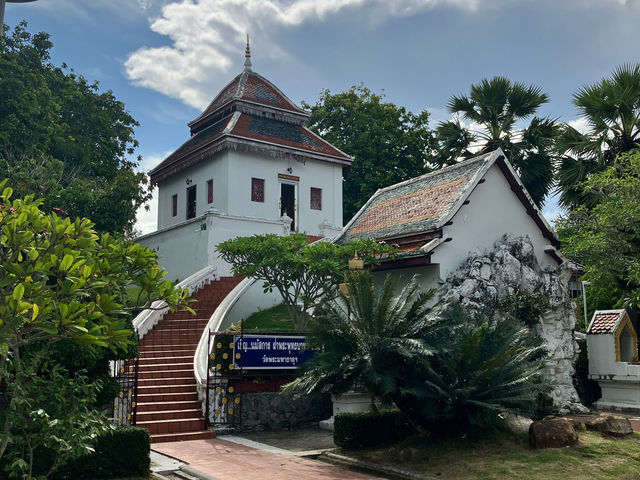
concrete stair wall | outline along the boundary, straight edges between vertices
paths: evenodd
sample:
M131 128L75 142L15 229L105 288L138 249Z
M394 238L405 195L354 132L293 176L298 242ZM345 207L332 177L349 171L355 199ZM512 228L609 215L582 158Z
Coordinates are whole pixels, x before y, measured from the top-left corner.
M195 316L183 309L166 315L141 341L139 347L138 385L136 425L149 429L152 443L187 440L214 438L215 432L206 429L206 423L202 413L202 406L198 398L193 370L193 359L198 342L211 316L221 301L242 280L231 277L223 277L201 289L191 296L199 302L190 303L190 307L196 312Z

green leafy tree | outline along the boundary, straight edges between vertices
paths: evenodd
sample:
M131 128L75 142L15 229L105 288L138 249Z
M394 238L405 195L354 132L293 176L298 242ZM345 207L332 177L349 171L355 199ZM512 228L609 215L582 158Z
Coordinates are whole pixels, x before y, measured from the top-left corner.
M315 105L302 104L311 114L309 125L311 129L332 144L354 158L352 169L345 177L343 189L344 218L347 222L378 189L403 181L428 172L429 170L425 162L433 142L433 136L428 127L429 112L425 111L415 114L390 102L384 102L384 95L375 94L361 83L344 92L333 94L328 90L324 90Z
M348 274L349 292L318 307L314 313L314 320L309 322L307 342L318 351L310 361L302 367L304 371L302 375L286 387L286 391L308 394L315 391L329 392L339 395L353 389L363 389L372 396L372 406L376 397L386 403L396 402L399 407L404 403L400 400L407 385L407 374L426 367L427 358L435 352L434 344L427 341L426 331L430 328L427 316L429 310L427 305L434 291L422 292L414 279L401 286L399 277L388 276L381 286L375 285L373 275L368 271L356 272Z
M585 205L575 208L564 218L557 222L557 230L563 245L563 253L584 265L585 277L590 283L589 290L589 302L591 307L610 308L625 306L636 309L640 306L640 152L623 154L609 167L593 176L581 186L580 193L596 200L595 205L591 208Z
M0 171L10 179L17 195L24 196L30 193L43 200L42 208L49 212L54 208L67 212L73 218L94 218L97 231L117 233L131 229L135 220L136 209L150 198L146 175L135 170L141 159L134 156L138 143L134 136L134 129L138 124L110 91L100 92L97 82L91 83L65 66L57 67L50 62L51 43L47 33L29 34L23 21L11 34L0 40Z
M297 330L301 331L305 327L310 310L328 295L336 295L338 286L347 267L347 260L357 253L370 263L375 263L381 255L392 255L395 251L394 247L369 240L353 241L343 245L322 241L309 244L309 238L302 234L297 234L286 236L269 234L246 237L239 237L220 243L216 248L221 258L232 265L233 274L263 280L265 292L275 289L279 292Z
M452 96L448 105L449 111L457 115L458 119L441 123L436 130L437 144L433 161L440 165L452 165L461 159L465 159L500 148L504 151L535 203L541 208L553 182L554 139L558 131L556 123L548 118L541 118L535 115L540 107L549 101L548 97L539 87L511 81L505 77L497 76L472 85L469 95ZM528 126L521 128L517 124L531 118ZM460 118L470 122L470 126L466 127L461 123Z
M557 149L561 156L557 176L561 204L567 207L575 208L582 204L593 205L599 196L590 196L591 190L583 188L583 184L592 175L612 165L620 154L640 148L640 64L625 64L615 69L610 78L605 78L591 85L584 86L573 95L573 102L588 125L588 132L582 133L569 125L563 126L561 135L557 138Z
M101 349L122 350L135 341L134 333L126 325L134 309L150 306L154 300L165 299L171 308L185 304L187 292L176 290L156 262L158 258L154 252L133 243L114 239L109 233L98 237L90 220L62 218L55 213L45 214L40 209L42 202L29 195L22 199L12 199L13 192L4 179L0 184L0 384L6 387L4 399L6 403L0 411L0 459L9 471L24 478L32 478L34 459L39 448L54 449L56 459L48 474L66 460L90 450L93 437L108 425L95 409L95 402L103 382L88 377L81 371L70 371L62 366L57 347L68 341L96 352ZM141 303L127 301L127 288L136 287L143 291Z

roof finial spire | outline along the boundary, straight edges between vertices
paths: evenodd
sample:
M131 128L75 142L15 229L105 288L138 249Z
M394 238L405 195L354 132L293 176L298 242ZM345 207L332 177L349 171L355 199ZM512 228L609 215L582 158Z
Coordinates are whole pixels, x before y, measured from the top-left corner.
M252 66L250 58L251 56L250 46L249 39L249 35L247 32L247 39L245 55L245 62L244 64L245 70L251 70L251 66Z

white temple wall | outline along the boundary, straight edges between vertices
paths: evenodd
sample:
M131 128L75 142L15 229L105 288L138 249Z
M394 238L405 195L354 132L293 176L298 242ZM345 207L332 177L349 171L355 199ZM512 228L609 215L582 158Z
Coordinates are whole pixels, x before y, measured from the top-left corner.
M440 264L441 279L446 279L449 274L457 269L470 252L480 252L493 249L494 243L506 233L517 235L528 235L533 245L538 262L543 267L550 266L554 268L558 265L554 259L543 251L550 241L543 236L539 228L527 213L525 207L511 190L508 183L495 163L485 175L485 182L478 185L468 198L470 203L462 206L452 219L452 225L443 228L443 238L451 237L452 241L439 245L434 252L431 261Z

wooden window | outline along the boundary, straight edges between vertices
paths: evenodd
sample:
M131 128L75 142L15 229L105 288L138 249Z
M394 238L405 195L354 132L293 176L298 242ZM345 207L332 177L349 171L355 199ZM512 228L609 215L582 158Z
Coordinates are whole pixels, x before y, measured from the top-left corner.
M311 187L310 192L310 208L314 210L322 210L322 189L320 188Z
M207 181L207 200L208 204L214 203L213 202L213 180L211 179Z
M264 203L265 189L265 179L253 178L251 180L251 201Z
M186 218L188 219L195 218L196 214L196 185L188 188L187 191L187 209Z
M172 217L173 217L177 216L178 202L177 194L174 194L172 197Z

